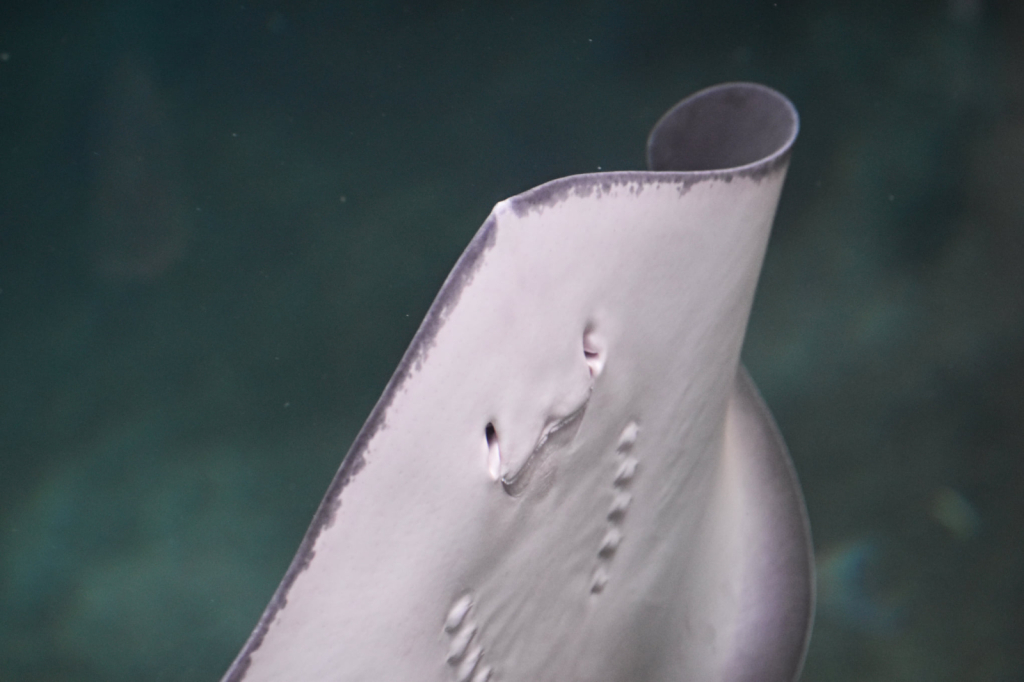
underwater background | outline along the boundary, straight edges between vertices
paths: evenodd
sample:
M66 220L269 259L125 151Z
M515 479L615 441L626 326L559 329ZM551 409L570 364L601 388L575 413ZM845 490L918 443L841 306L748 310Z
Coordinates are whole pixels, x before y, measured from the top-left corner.
M1024 61L1024 4L1013 0L751 0L470 4L450 0L358 2L121 2L4 2L0 8L0 681L217 681L238 651L278 583L328 483L458 255L497 201L554 178L581 172L643 168L645 135L663 112L692 91L726 80L754 80L775 87L794 101L803 118L749 327L744 358L786 436L808 500L819 574L818 612L803 680L1024 680Z

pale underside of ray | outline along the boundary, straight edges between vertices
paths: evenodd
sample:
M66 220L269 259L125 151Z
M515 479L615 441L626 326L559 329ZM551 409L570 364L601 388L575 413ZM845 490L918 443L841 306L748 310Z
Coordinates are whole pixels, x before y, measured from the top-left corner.
M795 110L782 96L758 85L732 84L700 92L666 115L650 138L651 172L600 173L562 178L498 204L453 270L391 382L342 465L280 589L225 679L255 681L398 680L518 681L789 680L798 673L807 641L813 597L809 536L801 496L781 437L738 360L749 311L797 124Z

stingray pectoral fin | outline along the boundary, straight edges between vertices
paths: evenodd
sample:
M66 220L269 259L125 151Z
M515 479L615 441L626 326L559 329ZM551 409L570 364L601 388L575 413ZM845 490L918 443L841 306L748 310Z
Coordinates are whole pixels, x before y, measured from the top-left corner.
M793 106L777 92L754 84L728 84L700 92L676 106L658 123L648 142L651 171L586 174L557 179L497 204L447 279L395 374L344 461L271 604L225 678L229 682L486 682L545 682L643 682L748 680L787 682L797 674L806 642L812 591L806 518L783 445L749 382L736 378L749 311L798 122Z
M799 673L810 637L814 607L814 565L809 524L803 498L786 446L770 413L746 370L741 367L727 411L722 463L723 525L728 525L734 550L729 560L738 595L735 611L725 617L735 626L734 645L725 679L739 681L795 679Z

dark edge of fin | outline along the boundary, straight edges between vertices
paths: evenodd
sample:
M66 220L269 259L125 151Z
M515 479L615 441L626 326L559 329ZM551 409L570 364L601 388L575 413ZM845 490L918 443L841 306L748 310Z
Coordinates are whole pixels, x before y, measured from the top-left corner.
M340 497L343 490L367 464L364 455L369 443L378 431L386 427L386 413L394 398L406 381L424 361L433 345L435 339L449 312L457 303L463 290L470 282L496 238L496 223L493 212L477 232L450 272L383 393L356 437L329 486L315 514L285 575L260 618L256 627L223 677L221 682L239 682L244 679L250 663L252 653L258 649L277 614L286 605L288 592L296 579L309 565L315 554L313 547L321 532L332 525L341 501Z
M509 202L517 216L555 206L570 197L607 193L615 186L632 185L631 192L640 193L646 186L658 183L671 183L684 192L697 183L713 180L729 182L739 177L757 181L786 168L799 130L799 116L793 104L777 90L754 83L737 82L717 85L700 91L680 101L659 119L647 137L647 171L626 171L579 174L550 181L510 198Z

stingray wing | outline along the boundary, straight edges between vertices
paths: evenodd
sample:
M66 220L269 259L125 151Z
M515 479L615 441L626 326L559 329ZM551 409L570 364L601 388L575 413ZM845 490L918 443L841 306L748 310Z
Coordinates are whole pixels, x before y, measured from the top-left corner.
M812 601L810 544L803 504L784 446L738 360L748 315L797 124L796 112L784 97L760 85L732 84L703 91L676 106L656 127L648 143L652 171L590 174L558 179L498 204L453 269L391 381L337 474L279 590L225 679L230 681L569 680L788 680L797 674L806 644Z

